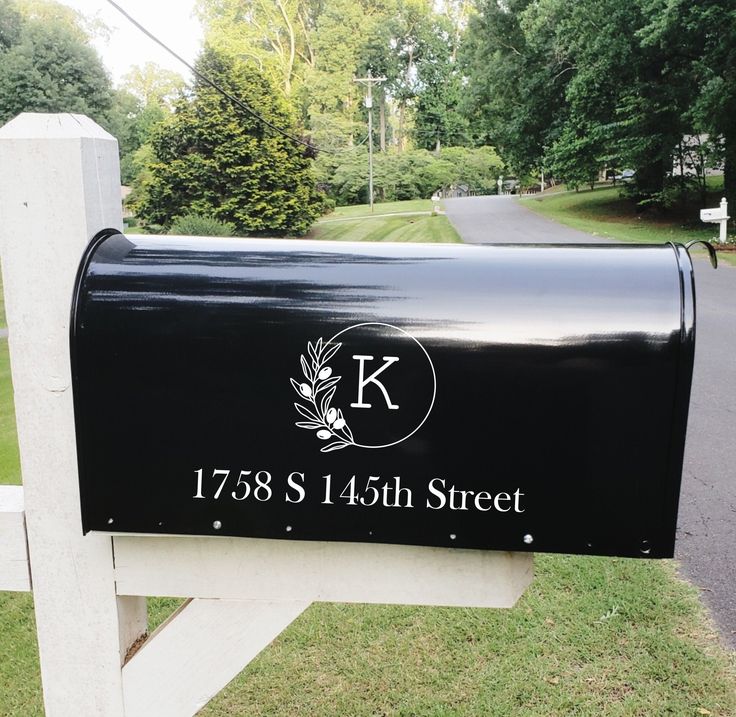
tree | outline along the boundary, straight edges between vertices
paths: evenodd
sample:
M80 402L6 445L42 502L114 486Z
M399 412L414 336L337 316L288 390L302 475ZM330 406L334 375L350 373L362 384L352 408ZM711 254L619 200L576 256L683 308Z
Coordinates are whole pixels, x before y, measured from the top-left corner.
M478 4L478 13L470 18L465 41L460 51L460 58L467 80L462 107L478 143L495 145L513 171L522 174L533 172L541 165L545 146L551 146L559 134L566 115L565 89L569 78L570 59L554 47L554 17L547 16L549 21L532 23L527 14L535 11L537 7L533 0L481 0Z
M143 66L135 65L122 77L122 89L134 96L143 106L154 105L168 108L172 108L175 101L184 89L185 82L182 76L175 72L167 70L152 62L146 62Z
M0 53L2 53L18 42L20 35L23 21L21 15L10 0L0 0Z
M112 104L106 115L102 124L118 141L120 155L122 184L129 185L135 181L138 165L135 160L135 155L141 146L151 141L155 128L172 113L164 104L159 104L153 101L147 104L142 103L137 97L125 90L116 90L113 94Z
M73 112L86 114L98 121L102 121L112 102L111 84L98 55L80 36L80 32L66 23L51 22L41 18L18 21L11 11L9 15L13 19L14 35L4 32L0 34L0 42L8 48L0 53L0 125L23 111L50 112ZM3 2L3 15L8 16L8 2Z
M321 201L315 189L310 162L304 155L304 149L231 104L229 100L206 83L196 79L190 98L181 99L172 118L163 123L155 133L152 145L155 161L151 164L145 194L139 201L138 214L145 222L168 228L175 217L190 213L212 216L217 219L232 222L239 233L264 235L303 234L319 214ZM296 132L294 118L282 96L275 92L268 80L250 64L236 61L206 46L196 63L198 70L214 80L228 92L255 109L271 123L292 133Z
M603 165L636 168L635 190L640 201L659 201L672 166L672 155L688 125L686 116L692 82L680 59L680 36L672 35L666 43L655 39L646 25L659 13L687 4L676 0L582 0L572 3L567 0L485 0L477 17L471 19L467 52L471 89L468 106L471 125L476 118L518 172L525 173L547 164L573 185L589 181Z
M642 42L647 46L666 53L667 61L664 69L665 81L672 83L672 76L679 77L687 98L685 117L686 125L691 133L709 133L708 152L723 162L725 192L730 205L736 206L736 88L736 8L731 0L700 0L696 2L685 2L681 0L651 0L646 7L646 26L641 30Z
M121 159L121 176L123 184L132 184L136 179L136 173L140 167L140 163L136 158L136 154L143 144L150 143L155 128L171 114L175 101L184 91L185 83L181 76L149 62L142 66L135 66L123 78L122 88L114 92L112 106L108 112L104 126L114 136L118 139Z
M88 16L77 10L54 0L15 0L15 4L22 16L27 19L41 22L47 25L63 25L72 30L80 41L87 42L95 37L108 38L110 34L110 28L96 15Z
M291 97L298 92L305 65L314 66L314 52L311 42L315 11L318 4L307 0L198 0L197 9L204 26L206 41L215 49L233 58L251 61L268 76L274 86L280 89L286 97Z
M492 147L469 148L463 147L451 147L443 150L441 159L424 149L380 153L374 157L374 189L380 199L386 201L407 199L428 198L436 191L452 184L467 184L473 190L480 193L490 193L495 189L497 177L503 172L503 163ZM366 167L367 153L364 147L358 148L326 163L320 158L318 164L323 172L320 180L330 187L331 194L340 204L366 203L368 196L368 187Z
M317 144L330 149L351 146L358 136L365 134L365 126L361 116L361 100L363 93L353 80L358 68L361 44L356 38L371 37L373 23L362 4L353 0L332 0L322 11L316 19L312 40L314 51L314 63L308 73L309 97L306 103L309 122Z
M460 108L463 91L462 80L456 61L456 30L446 16L438 16L428 26L422 38L422 50L417 66L417 94L415 99L413 136L417 146L435 150L438 156L442 145L462 145L468 141L468 123Z

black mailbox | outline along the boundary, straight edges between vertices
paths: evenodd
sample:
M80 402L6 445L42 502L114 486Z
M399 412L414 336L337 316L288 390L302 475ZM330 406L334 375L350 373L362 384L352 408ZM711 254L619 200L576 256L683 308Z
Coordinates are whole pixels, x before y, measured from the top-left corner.
M694 347L694 291L691 260L682 245L493 246L331 243L295 240L226 240L210 238L131 237L109 230L94 238L81 263L73 305L71 345L83 530L367 542L668 558L673 551Z

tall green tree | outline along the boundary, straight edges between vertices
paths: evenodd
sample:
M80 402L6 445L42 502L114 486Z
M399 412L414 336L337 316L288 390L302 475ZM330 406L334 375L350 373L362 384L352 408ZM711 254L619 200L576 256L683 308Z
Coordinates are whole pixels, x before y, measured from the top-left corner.
M361 47L361 38L372 36L375 25L373 17L367 12L363 4L354 0L330 0L316 18L312 41L314 52L314 63L307 76L309 95L307 102L309 126L318 145L329 149L349 147L366 133L361 110L363 89L354 82L359 63Z
M121 176L123 184L132 184L141 168L140 158L147 153L139 153L140 148L151 141L155 128L171 114L175 101L184 93L185 83L182 77L176 73L164 69L153 63L149 62L142 66L135 66L123 77L122 86L114 92L112 105L107 114L105 128L118 139L121 159Z
M206 42L215 49L233 58L252 61L286 97L295 97L301 87L305 68L314 65L314 49L312 45L312 32L316 11L320 4L312 0L198 0L197 5L198 14L204 25Z
M50 112L74 112L86 114L98 121L104 122L104 118L112 103L111 83L98 55L85 39L81 29L68 22L61 22L43 17L25 18L14 12L11 4L4 0L0 5L0 17L10 18L11 22L0 31L0 53L0 125L23 111Z
M555 50L554 23L537 22L534 31L530 32L528 13L537 9L534 0L479 0L477 14L470 18L465 41L461 49L461 58L468 81L465 89L463 109L477 142L496 146L510 167L519 174L528 174L541 165L545 149L553 144L559 135L567 113L565 91L569 76L570 59Z
M163 124L155 134L152 144L154 159L150 166L146 189L138 207L138 214L145 222L168 228L175 217L193 213L211 216L235 224L238 233L266 235L303 234L320 213L321 201L315 189L310 160L305 157L303 148L232 105L230 101L208 84L196 79L190 98L181 99L171 119ZM272 123L293 133L297 131L294 117L283 97L251 63L239 62L207 46L196 62L197 68L231 94L238 97Z
M725 192L731 206L736 206L736 80L736 7L731 0L700 0L696 3L682 0L650 0L645 5L645 16L647 23L640 32L643 44L666 57L663 69L664 80L672 83L672 76L682 78L679 83L683 87L686 128L693 133L707 133L709 137L709 150L714 159L723 163Z
M485 0L469 28L470 118L478 118L518 172L526 172L544 164L572 183L586 182L603 166L636 168L635 186L640 200L660 200L671 170L673 152L688 128L687 113L692 97L692 79L680 58L682 45L673 34L666 43L649 27L657 15L679 4L679 0L580 0L572 4L566 0Z
M134 96L143 106L154 105L162 107L171 108L184 89L186 83L180 74L161 67L154 62L147 62L142 65L134 65L122 78L122 89Z
M468 122L460 108L463 95L463 80L456 61L458 35L457 29L446 15L439 15L431 18L422 34L421 51L417 67L417 88L414 103L414 121L413 138L416 146L434 150L439 155L441 146L464 145L468 140Z
M156 127L172 113L165 104L152 101L146 104L126 89L114 90L112 103L104 119L103 125L118 141L120 156L121 178L122 184L129 185L134 182L139 166L135 159L135 155L142 146L151 141Z

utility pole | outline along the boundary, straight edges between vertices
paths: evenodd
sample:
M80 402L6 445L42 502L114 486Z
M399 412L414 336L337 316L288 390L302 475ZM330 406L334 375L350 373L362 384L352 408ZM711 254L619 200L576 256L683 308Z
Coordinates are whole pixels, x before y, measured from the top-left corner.
M354 82L367 86L367 93L365 101L365 105L368 110L368 133L369 155L369 200L371 214L373 211L373 147L372 124L372 91L373 85L377 85L387 80L385 76L373 77L370 68L365 78L354 78Z

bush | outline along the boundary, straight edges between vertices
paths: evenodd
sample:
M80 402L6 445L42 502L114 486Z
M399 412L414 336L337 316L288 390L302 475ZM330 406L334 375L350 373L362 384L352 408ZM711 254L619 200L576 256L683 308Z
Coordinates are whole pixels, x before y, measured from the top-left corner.
M219 220L212 216L191 213L186 215L175 218L168 233L172 235L199 236L211 236L226 237L233 236L236 231L234 223Z
M140 198L136 204L136 212L146 224L158 224L169 228L174 218L189 213L213 216L232 223L239 235L281 236L305 234L321 210L309 153L289 137L266 128L262 121L234 106L230 100L201 79L195 79L193 89L178 102L174 115L158 126L151 139L152 159ZM222 86L224 90L257 110L265 120L295 136L299 130L292 108L267 77L251 64L221 54L206 46L196 63L197 70Z
M374 189L376 201L392 201L425 198L429 198L435 191L453 184L466 184L475 192L485 194L494 192L498 176L503 172L503 162L492 147L467 148L463 147L444 147L439 158L423 148L399 152L374 153ZM367 150L363 147L358 147L337 157L322 155L317 160L317 174L320 185L326 187L339 205L362 203L368 202Z

